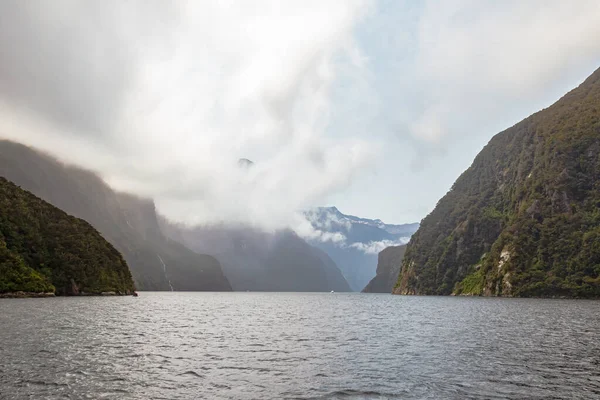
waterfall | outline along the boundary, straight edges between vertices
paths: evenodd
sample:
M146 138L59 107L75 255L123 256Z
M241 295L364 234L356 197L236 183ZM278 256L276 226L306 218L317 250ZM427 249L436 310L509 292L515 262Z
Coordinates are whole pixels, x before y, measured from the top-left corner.
M170 280L168 279L167 272L167 267L165 263L158 253L157 255L158 259L159 259L163 266L164 276L165 274L165 279L168 281L171 291L174 291L174 289L172 285Z

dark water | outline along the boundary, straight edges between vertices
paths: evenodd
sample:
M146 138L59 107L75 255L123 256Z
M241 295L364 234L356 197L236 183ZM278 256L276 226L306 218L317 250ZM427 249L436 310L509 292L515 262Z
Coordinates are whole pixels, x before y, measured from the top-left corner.
M278 399L283 398L402 399L600 399L600 301L586 301L418 297L354 294L202 293L141 293L140 297L96 298L15 299L0 300L0 399L43 398L174 399Z

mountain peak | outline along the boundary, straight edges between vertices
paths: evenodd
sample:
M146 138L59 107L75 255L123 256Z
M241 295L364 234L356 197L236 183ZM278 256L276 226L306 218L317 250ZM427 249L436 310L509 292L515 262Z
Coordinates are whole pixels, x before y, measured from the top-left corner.
M238 166L245 168L249 168L254 165L254 162L246 158L240 158L238 161Z
M391 225L383 223L380 219L372 220L344 214L335 206L317 207L304 213L306 218L312 225L315 231L319 232L319 237L312 240L313 244L328 253L339 267L354 290L362 290L375 274L375 269L377 262L377 253L386 247L406 243L408 239L418 228L418 224Z

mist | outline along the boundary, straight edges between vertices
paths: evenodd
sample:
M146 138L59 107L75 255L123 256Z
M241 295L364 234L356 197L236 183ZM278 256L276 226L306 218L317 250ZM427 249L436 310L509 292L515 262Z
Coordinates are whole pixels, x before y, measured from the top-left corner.
M44 150L66 162L96 171L115 189L155 199L159 212L174 221L195 224L238 223L276 229L297 225L299 211L346 187L357 173L368 166L376 151L376 144L350 134L333 139L326 136L331 104L331 88L343 63L345 73L361 74L364 67L351 31L369 9L365 1L301 2L254 1L250 2L82 2L64 0L47 2L46 7L15 1L3 2L0 23L0 136ZM251 168L241 168L237 161L245 157L255 162Z

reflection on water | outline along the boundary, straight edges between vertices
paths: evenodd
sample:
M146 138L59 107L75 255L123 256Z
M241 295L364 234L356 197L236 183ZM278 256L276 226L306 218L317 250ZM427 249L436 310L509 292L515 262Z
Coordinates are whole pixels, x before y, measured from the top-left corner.
M363 294L224 293L140 293L140 297L21 299L0 300L0 399L42 398L187 399L195 398L236 399L322 398L359 399L397 398L402 399L581 399L600 398L600 301L418 297Z

